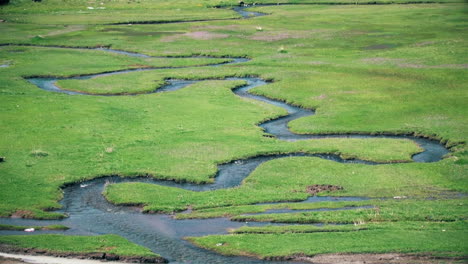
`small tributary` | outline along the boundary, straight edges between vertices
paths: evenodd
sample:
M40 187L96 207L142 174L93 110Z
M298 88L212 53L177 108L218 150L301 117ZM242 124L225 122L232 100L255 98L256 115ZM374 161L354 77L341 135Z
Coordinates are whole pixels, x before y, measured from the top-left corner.
M61 202L63 208L58 211L70 216L64 220L0 219L0 223L16 225L39 225L62 224L71 228L66 231L42 231L34 233L61 233L69 235L80 234L78 235L118 234L136 243L147 247L166 258L172 263L265 263L265 261L241 257L227 257L194 246L182 239L187 236L198 236L227 233L226 229L244 226L261 226L273 223L233 222L226 218L179 220L174 220L170 215L154 214L143 214L136 208L111 205L101 194L107 183L143 182L168 186L195 191L207 191L234 187L240 185L243 179L249 176L253 170L266 161L293 156L311 156L343 163L359 163L377 166L381 163L358 160L346 160L336 155L322 154L291 153L282 155L267 155L240 160L218 165L218 173L214 183L202 185L144 178L133 178L105 177L64 187L64 198ZM442 159L449 151L437 141L408 135L366 135L360 134L338 135L313 135L295 134L288 129L288 123L293 120L315 114L313 110L294 106L284 102L249 93L252 88L269 84L260 78L254 77L245 78L225 78L225 80L244 80L247 84L233 90L236 95L262 101L288 110L288 115L271 120L260 124L264 131L281 140L292 141L334 137L345 138L382 138L409 139L420 145L424 151L412 157L415 162L434 162ZM154 71L162 68L140 68L68 78L28 78L29 82L46 91L63 93L75 96L95 96L61 89L54 84L60 79L86 79L126 73L134 71ZM168 84L149 93L175 91L204 80L167 80ZM357 201L367 199L358 197L312 197L303 202L340 201ZM150 57L143 54L102 48L98 48L104 52L113 52L129 56ZM247 62L247 58L231 58L232 62L207 65L202 67L212 67ZM282 213L293 212L293 210L285 209L264 213ZM25 234L17 231L0 231L0 234ZM261 15L253 13L239 13L245 17ZM240 7L238 12L245 11ZM357 209L355 207L341 209ZM277 263L272 260L267 263Z
M228 228L238 228L242 226L259 226L279 223L233 222L226 218L175 220L170 215L154 214L141 214L137 208L111 205L101 194L106 184L110 183L133 182L143 182L186 189L193 191L207 191L234 187L240 185L243 179L249 176L253 170L266 161L294 156L308 156L321 158L341 163L358 163L377 166L381 164L362 160L346 160L336 155L322 154L288 153L290 154L259 156L218 165L218 172L214 183L202 185L144 178L132 178L106 177L75 184L64 188L64 198L61 202L63 208L59 211L70 216L66 219L58 220L43 221L24 219L1 219L0 223L19 225L37 225L62 224L70 227L69 231L39 231L43 233L55 233L89 235L104 234L111 233L120 235L138 244L145 246L158 253L173 263L261 263L265 261L241 257L227 257L196 247L185 241L182 237L191 236L199 236L217 234L226 234ZM425 151L414 156L413 160L417 162L433 162L441 159L448 151L445 147L436 141L412 136L358 135L301 135L291 132L286 125L291 121L306 116L313 115L315 111L298 107L279 101L249 93L249 90L268 83L260 78L255 77L239 78L226 78L226 80L244 80L247 84L233 90L236 95L266 102L288 110L288 115L266 122L260 125L266 132L281 140L295 141L329 137L351 137L368 138L373 137L396 138L404 138L416 141ZM75 96L93 96L88 94L62 90L54 84L59 78L31 78L27 80L47 91L64 93ZM204 80L167 80L167 85L151 92L173 92ZM357 201L367 199L358 197L312 197L302 202L339 201ZM84 79L125 73L133 71L146 71L159 69L142 68L81 76L73 79ZM220 64L214 64L209 66L219 66L229 64L247 62L246 58L232 58L232 62ZM116 52L130 56L144 56L137 53L129 53L120 51L101 49L108 52ZM268 211L264 213L288 213L296 210L283 209L278 211ZM0 234L15 234L22 233L17 231L0 231ZM345 210L357 209L356 207L341 208Z

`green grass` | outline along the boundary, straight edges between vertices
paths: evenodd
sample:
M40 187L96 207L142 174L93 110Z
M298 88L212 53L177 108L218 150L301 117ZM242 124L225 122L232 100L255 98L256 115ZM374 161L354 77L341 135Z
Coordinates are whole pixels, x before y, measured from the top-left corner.
M2 8L0 12L0 18L16 23L47 24L69 25L72 24L98 24L121 23L129 23L137 21L187 21L205 19L226 19L239 17L234 12L227 10L220 10L206 7L196 1L182 0L155 3L154 1L122 1L124 0L114 1L88 2L84 1L67 1L66 4L58 0L45 0L40 3L33 3L23 0L17 0Z
M69 227L62 225L58 225L38 226L26 226L8 225L0 224L0 230L5 230L22 231L29 228L33 228L36 230L65 230L69 229Z
M129 183L109 185L105 192L106 197L113 202L118 203L145 204L144 209L150 211L164 211L183 210L190 205L194 208L204 208L278 201L304 200L310 195L306 193L306 186L314 184L329 184L342 186L344 190L330 194L336 196L392 197L397 196L427 197L440 195L450 190L465 191L467 187L463 182L463 170L454 166L445 166L442 170L439 165L450 161L444 161L437 164L394 164L373 166L358 164L342 164L317 158L305 157L294 157L269 161L261 165L246 179L240 187L206 192L195 192L169 187L140 183ZM327 195L325 192L319 195Z
M288 222L300 222L321 223L325 222L340 223L374 222L387 221L454 221L464 219L466 210L466 199L451 199L434 201L430 200L404 199L402 200L386 199L388 200L369 200L354 202L345 201L341 202L288 203L283 203L260 205L246 205L226 207L221 207L195 210L189 213L180 213L176 215L176 219L183 219L227 217L240 221L265 221ZM346 207L353 210L341 211L309 212L273 214L246 216L241 216L245 214L261 213L268 210L277 209L307 210L316 209L337 209ZM352 207L361 207L364 206L372 206L375 208L363 209L352 209Z
M318 209L327 208L332 209L336 208L360 206L366 206L375 204L375 200L365 200L367 201L349 202L343 202L339 201L331 202L296 203L279 203L259 205L244 205L223 207L219 207L200 209L194 210L189 213L185 212L183 213L179 213L175 215L176 219L201 219L205 218L228 217L251 213L260 213L264 212L268 210L277 209L294 209L298 210L305 209Z
M124 256L143 256L154 257L159 256L148 249L130 242L126 239L116 235L83 236L71 236L51 234L44 234L42 235L18 235L0 236L0 243L14 246L20 248L30 248L41 249L56 252L61 252L66 253L70 252L77 253L98 253L96 252L109 253Z
M294 233L304 233L327 232L347 232L364 230L369 229L364 225L327 225L323 226L305 225L294 225L278 226L271 225L267 226L259 227L254 227L244 226L230 231L230 233L239 234L271 234Z
M200 79L221 79L226 76L257 76L275 82L256 88L253 92L316 110L316 115L296 120L290 124L291 130L301 133L413 133L442 140L454 151L443 161L428 164L404 163L373 166L335 163L315 158L285 158L264 163L238 188L199 193L147 184L114 184L105 189L106 198L118 203L144 204L147 211L179 211L191 205L196 211L186 217L237 216L242 213L263 211L270 207L344 206L370 203L380 207L379 213L374 209L335 212L258 216L256 220L331 222L385 221L380 230L375 227L355 232L309 233L240 234L191 239L208 248L225 239L231 242L215 249L228 254L252 254L263 257L300 253L311 254L330 252L452 252L456 255L466 255L465 224L458 225L466 216L465 206L459 206L460 200L423 201L418 198L443 197L452 192L467 192L468 151L466 145L467 24L465 3L386 5L302 5L257 7L253 10L272 14L258 18L172 24L138 25L105 25L109 23L136 21L162 21L239 18L233 11L209 7L235 5L237 1L208 0L203 2L183 0L165 2L143 1L103 1L105 9L86 9L92 4L79 0L70 1L44 0L41 4L18 0L0 8L0 18L8 21L0 24L0 43L91 47L104 46L156 56L245 56L253 59L247 63L225 66L159 70L84 80L58 81L63 88L91 93L136 93L149 91L162 84L166 78ZM0 64L10 65L0 69L0 128L0 156L7 158L0 165L0 215L6 217L15 213L24 217L55 218L64 216L47 210L58 208L62 185L104 175L138 176L142 175L201 183L213 181L217 163L264 154L299 152L340 154L344 157L380 161L410 161L410 155L421 151L414 143L404 140L378 139L324 139L299 142L284 142L265 137L257 123L285 114L282 109L236 96L230 90L242 82L213 80L201 82L176 92L146 95L110 97L71 96L43 91L26 81L26 76L72 76L143 67L183 67L221 62L227 59L181 58L135 58L101 51L19 46L0 46ZM307 198L306 185L329 184L342 186L345 190L325 195L381 197L408 196L408 201L390 201L310 205L298 204L259 206L247 205L258 202L303 200ZM428 223L430 230L416 230L400 221L456 221L452 223ZM328 3L362 4L367 1L337 0ZM284 3L319 3L315 1L278 1Z
M466 222L456 222L454 223L405 223L378 225L372 228L355 232L325 232L303 233L257 234L242 234L196 237L191 237L187 239L199 246L227 255L243 255L261 258L281 256L291 256L297 254L313 255L331 253L381 253L390 252L431 254L437 256L463 256L468 249L466 243Z
M421 221L434 221L439 222L446 221L448 222L465 220L467 207L466 200L452 200L430 201L424 200L420 201L416 200L407 200L399 202L392 201L386 202L374 202L375 208L365 209L360 208L351 210L327 211L288 213L267 214L244 216L240 215L231 218L232 220L244 222L249 221L296 223L330 223L347 224L373 222Z
M372 140L354 139L326 139L293 144L262 137L263 133L255 124L285 112L272 106L254 101L240 99L231 92L230 88L237 86L239 82L212 81L200 83L173 93L154 94L145 96L104 98L100 97L61 95L43 91L14 75L72 75L114 70L119 66L127 69L131 65L146 63L147 59L133 58L115 54L106 55L99 51L79 51L62 49L19 47L3 47L3 53L8 58L16 58L13 65L6 69L4 86L0 90L4 99L3 126L14 127L17 132L2 136L3 143L0 152L9 160L0 167L12 187L2 192L2 200L11 202L1 205L1 215L9 215L18 210L26 210L37 217L57 217L55 213L39 212L39 209L58 208L56 201L62 196L58 189L63 183L79 181L102 175L118 174L123 176L152 175L160 178L189 180L195 182L207 182L216 173L216 164L238 158L261 154L299 151L340 153L344 156L375 160L409 160L409 154L420 151L413 143L403 140L376 139ZM163 70L154 72L155 80L162 80L166 77L178 77L174 70ZM30 156L37 151L48 153L46 157ZM46 63L48 58L52 64L31 63L30 58ZM73 66L61 60L61 56L74 61ZM212 117L210 122L202 122L208 114ZM19 116L26 119L22 123L17 122ZM192 69L181 69L176 71L189 72ZM202 73L212 68L201 68ZM57 127L61 130L60 134L55 133ZM95 60L102 63L89 63ZM93 82L101 78L88 80Z

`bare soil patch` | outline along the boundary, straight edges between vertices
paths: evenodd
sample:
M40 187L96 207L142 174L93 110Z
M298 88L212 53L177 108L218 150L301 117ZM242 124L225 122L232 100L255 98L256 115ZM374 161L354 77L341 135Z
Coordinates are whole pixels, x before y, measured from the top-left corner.
M429 255L416 255L408 254L388 253L383 254L329 254L317 255L313 257L303 257L299 256L293 259L303 261L310 262L316 264L333 264L337 263L346 264L424 264L447 263L445 264L454 263L464 263L465 258L442 258L436 257Z
M49 33L42 35L43 37L60 35L63 34L72 32L79 31L86 29L86 26L82 25L69 25L67 26L66 26L62 29L54 30L49 32ZM33 37L35 36L30 36Z
M27 262L24 262L18 259L13 258L9 258L0 256L0 263L3 264L22 264Z
M378 45L373 45L362 48L365 50L375 50L386 49L390 49L396 47L396 45L392 44L376 44Z
M237 30L242 28L244 28L239 25L221 25L223 26L215 25L204 25L200 26L194 26L190 28L197 30Z
M270 42L282 40L287 39L292 39L305 38L311 35L312 32L306 31L262 31L254 33L251 37L250 35L249 39L254 40L265 41Z
M19 210L17 211L11 215L11 218L26 218L30 219L34 217L34 213L32 211L24 210Z
M172 42L180 39L186 37L198 40L208 40L213 39L226 38L230 36L227 34L218 33L214 33L206 31L196 31L194 32L189 32L181 34L174 35L168 36L161 38L161 42Z
M89 259L93 260L112 261L118 261L128 263L168 263L165 259L161 257L150 257L128 256L122 256L110 253L102 252L83 253L69 252L58 252L41 249L29 248L20 248L9 245L4 244L0 244L0 252L4 252L16 254L23 254L37 256L48 256L64 258Z
M343 190L343 187L339 186L329 185L321 185L316 184L308 186L307 185L306 192L312 195L315 195L320 192L327 191L334 191Z
M437 43L434 41L423 41L425 42L420 42L413 45L419 47L431 45Z
M435 69L439 68L460 69L464 69L468 68L468 64L451 64L431 65L427 65L415 62L411 62L405 59L397 58L391 58L375 57L373 58L366 58L361 60L361 61L366 63L380 65L389 64L402 68L420 68Z

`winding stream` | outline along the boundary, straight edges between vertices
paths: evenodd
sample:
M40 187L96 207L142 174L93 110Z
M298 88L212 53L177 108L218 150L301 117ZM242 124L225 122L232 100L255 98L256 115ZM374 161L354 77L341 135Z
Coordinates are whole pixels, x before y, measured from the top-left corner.
M111 233L120 235L136 243L147 247L161 255L173 263L240 263L247 264L267 262L243 257L226 257L194 246L181 238L188 236L198 236L216 234L225 234L227 228L237 228L243 226L259 226L271 223L250 223L234 222L224 218L184 220L174 220L170 215L161 215L141 214L137 208L117 206L108 203L101 194L106 183L135 182L143 182L181 188L194 191L207 191L238 186L253 170L266 161L292 156L312 156L343 163L360 163L370 165L379 165L380 163L358 160L346 160L336 155L292 153L281 155L268 155L233 161L225 164L218 165L218 173L214 183L202 185L144 178L132 178L106 177L72 185L64 188L64 199L60 202L63 206L59 212L69 215L67 219L59 220L0 219L0 223L18 225L37 225L62 224L71 227L66 231L40 231L40 233L55 233L89 235L104 234ZM309 135L295 134L288 129L287 125L291 120L315 114L313 110L297 107L280 101L249 93L249 90L262 85L267 85L266 81L256 77L245 78L224 78L228 80L244 80L247 84L233 90L236 95L261 101L281 107L288 111L288 115L260 124L264 131L281 140L292 141L331 137L362 138L382 138L409 139L420 145L425 151L413 156L414 162L434 162L442 159L449 151L437 141L408 135L364 135L360 134L340 135ZM144 71L157 70L163 68L140 68L105 73L101 73L69 78L29 78L28 81L43 90L81 96L92 96L87 94L59 89L55 84L60 79L86 79L126 73L136 71ZM167 80L168 84L149 93L166 92L172 92L186 87L201 80ZM358 197L311 197L304 202L335 201L357 201L367 199ZM232 58L230 62L213 64L199 67L212 67L247 62L247 58ZM104 52L120 53L127 56L148 57L147 55L104 48L98 48ZM0 234L25 234L17 231L0 231ZM281 210L267 212L286 213L292 210ZM266 263L285 263L269 261ZM355 207L341 209L357 209ZM238 9L243 12L243 7Z

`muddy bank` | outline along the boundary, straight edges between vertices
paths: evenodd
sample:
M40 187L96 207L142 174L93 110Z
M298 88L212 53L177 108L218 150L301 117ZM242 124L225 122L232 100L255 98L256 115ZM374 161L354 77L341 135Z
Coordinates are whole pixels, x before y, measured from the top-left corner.
M456 263L466 263L467 258L436 257L429 254L412 254L390 253L383 253L379 254L323 254L310 257L300 255L282 258L285 260L295 260L304 261L316 264L335 264L337 263L346 264L417 264ZM273 257L272 259L278 259Z
M36 256L19 254L15 254L1 253L0 251L0 264L22 264L26 263L43 264L101 264L104 262L101 260L78 259L74 258L62 258L47 256ZM114 261L110 263L117 264L122 264L125 262L114 262Z
M28 263L26 262L22 262L20 258L4 257L0 255L0 263L3 264L19 264Z
M118 261L128 263L167 263L168 261L162 257L154 256L156 257L133 256L124 256L103 252L80 253L74 252L60 252L41 249L29 248L20 248L9 245L4 244L0 244L0 252L10 253L17 254L24 254L36 256L48 256L64 258L89 259L93 260L112 261Z
M307 186L306 191L308 193L312 195L315 195L320 192L327 191L331 192L334 191L343 190L343 187L339 186L329 185L325 185L313 184L315 185Z

